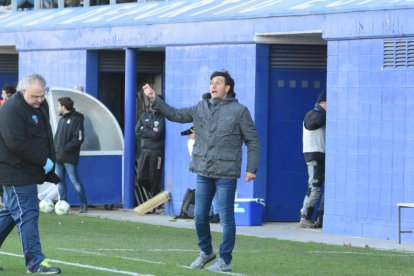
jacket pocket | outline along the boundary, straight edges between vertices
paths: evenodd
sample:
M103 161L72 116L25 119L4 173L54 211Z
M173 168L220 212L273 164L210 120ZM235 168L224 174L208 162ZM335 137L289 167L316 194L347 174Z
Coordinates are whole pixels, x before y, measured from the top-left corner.
M29 124L28 122L27 131L27 137L31 138L36 137L36 136L38 129L38 125L36 123L30 122Z
M215 169L218 174L218 175L222 175L233 176L238 175L240 172L240 168L241 152L239 152L239 150L232 148L221 148L218 153L218 157L216 163Z

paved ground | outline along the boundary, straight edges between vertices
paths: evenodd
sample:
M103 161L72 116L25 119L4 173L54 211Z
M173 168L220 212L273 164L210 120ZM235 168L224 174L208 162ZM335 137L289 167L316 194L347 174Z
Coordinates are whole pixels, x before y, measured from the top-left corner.
M253 236L267 238L276 238L282 240L288 240L306 242L314 242L338 245L350 245L356 247L368 247L387 250L398 250L414 252L414 243L407 242L400 244L396 241L377 240L373 239L335 235L323 233L323 230L315 229L304 229L298 228L298 223L266 223L262 226L237 226L237 235ZM173 227L194 229L194 225L193 220L175 219L173 217L165 215L147 214L143 216L138 215L131 209L123 209L105 210L97 208L90 208L88 213L78 215L105 218L116 220L121 220ZM221 228L219 224L211 224L212 231L220 232Z

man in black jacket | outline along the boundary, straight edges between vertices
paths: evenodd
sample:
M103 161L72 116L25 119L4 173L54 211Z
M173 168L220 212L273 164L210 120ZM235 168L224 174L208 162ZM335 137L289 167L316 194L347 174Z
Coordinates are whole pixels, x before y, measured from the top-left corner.
M148 106L145 111L141 114L139 121L136 126L136 132L137 140L140 144L140 150L137 168L137 179L138 185L142 185L150 192L150 196L153 197L161 191L161 180L164 155L165 133L165 118L160 113L155 111L151 106Z
M28 273L53 274L61 273L61 269L49 265L41 249L38 226L39 211L37 193L37 185L46 181L55 183L59 181L53 170L55 155L53 144L53 136L49 120L49 108L45 98L46 82L42 76L35 74L22 78L18 86L19 91L0 108L0 185L3 185L5 205L0 211L0 244L1 246L16 224Z
M300 210L301 216L299 227L304 228L321 228L322 226L324 206L324 197L322 191L322 185L324 184L325 174L325 158L326 136L326 93L324 90L318 97L317 102L312 110L311 110L306 113L303 125L303 152L308 170L308 188L303 203L302 209ZM320 200L320 204L315 224L311 220L311 218L315 209L318 200Z
M10 97L14 94L16 93L16 88L13 86L4 86L2 89L1 97L2 97L1 105L3 105L8 99ZM3 188L0 184L0 205L3 205Z
M62 117L60 118L55 136L56 164L56 174L60 177L61 181L58 185L60 200L64 200L67 201L67 189L65 181L65 174L67 173L77 192L80 203L79 213L85 213L88 211L86 195L84 187L79 177L77 167L79 159L81 145L84 140L84 115L76 111L74 107L74 103L72 99L68 97L63 97L58 99L58 107L59 113Z

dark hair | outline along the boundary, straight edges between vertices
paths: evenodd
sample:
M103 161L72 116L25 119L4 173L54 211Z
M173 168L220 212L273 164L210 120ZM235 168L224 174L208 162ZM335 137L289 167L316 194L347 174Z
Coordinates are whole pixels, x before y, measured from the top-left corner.
M318 95L317 102L317 103L326 102L326 97L327 99L326 92L325 90L324 90Z
M224 70L222 71L216 71L211 74L210 79L211 80L215 77L220 76L225 78L225 85L229 85L230 87L228 94L229 95L234 98L236 95L235 91L234 90L235 83L233 78L230 75L228 71Z
M74 104L73 100L69 97L61 97L63 98L59 98L58 101L60 105L65 107L67 109L65 110L71 111L73 110Z
M5 86L1 89L5 91L8 97L9 97L15 93L16 93L16 88L13 86Z

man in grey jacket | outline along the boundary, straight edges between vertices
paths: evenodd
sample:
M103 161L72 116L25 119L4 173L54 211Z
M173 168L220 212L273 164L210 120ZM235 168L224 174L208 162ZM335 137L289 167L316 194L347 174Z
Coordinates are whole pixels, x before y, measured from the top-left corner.
M256 129L249 110L235 99L234 82L229 73L216 71L210 77L210 99L204 99L194 106L186 108L177 109L170 106L157 96L151 87L147 84L143 86L144 91L154 108L162 113L169 120L182 123L193 123L194 129L197 136L193 149L190 170L197 174L197 179L195 200L196 204L194 221L198 238L198 244L201 250L200 254L191 265L191 269L201 269L216 257L213 248L209 220L209 213L214 195L217 191L218 208L223 230L219 259L207 269L213 271L220 272L231 271L232 253L234 247L236 231L234 213L234 201L237 184L237 179L240 175L242 156L242 144L245 143L247 147L247 165L245 177L246 183L256 178L259 156L259 143Z

